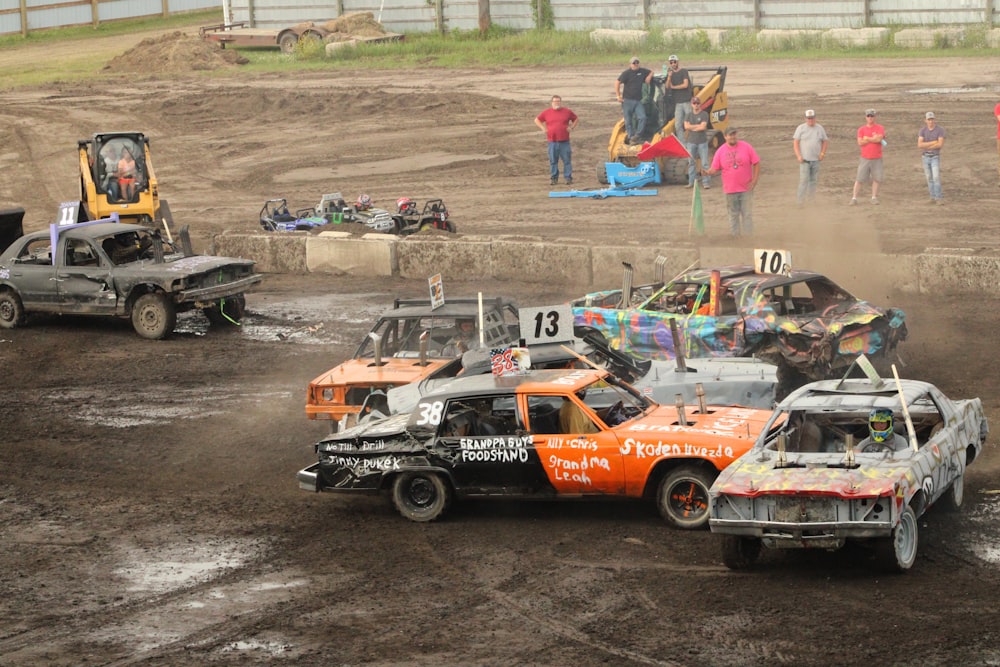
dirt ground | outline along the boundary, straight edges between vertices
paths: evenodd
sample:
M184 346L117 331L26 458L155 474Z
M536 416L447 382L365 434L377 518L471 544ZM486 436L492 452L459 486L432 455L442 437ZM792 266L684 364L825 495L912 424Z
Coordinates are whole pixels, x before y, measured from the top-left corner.
M304 418L307 381L351 354L378 311L394 296L424 294L425 284L328 276L271 276L247 299L251 313L240 331L209 330L201 315L182 316L177 334L163 343L140 340L125 323L46 317L0 335L0 426L0 665L597 665L999 665L1000 461L994 443L969 471L965 512L953 517L932 511L920 522L920 552L914 569L902 577L877 574L859 553L766 553L757 572L736 575L723 568L715 535L668 530L652 508L638 503L462 503L441 523L419 526L396 517L384 499L311 495L298 490L294 472L312 461L312 446L325 428ZM728 243L721 189L705 192L707 237L688 237L689 191L662 187L659 196L598 200L550 198L544 140L531 121L556 91L583 119L573 141L576 188L597 187L595 171L617 113L611 97L618 68L562 69L356 71L250 76L233 67L208 78L185 70L0 92L0 207L24 205L30 230L48 223L59 202L77 198L75 141L99 131L134 128L150 135L163 195L203 249L221 229L254 229L263 200L284 195L292 208L315 203L323 192L366 193L387 208L400 196L446 199L460 234L517 234L561 238ZM763 174L756 202L757 235L746 248L812 240L836 252L877 248L890 255L944 246L991 254L998 247L995 131L997 59L934 59L893 61L772 61L731 66L727 81L733 118L763 158ZM974 301L896 293L886 296L908 312L911 339L902 346L903 375L930 380L955 397L980 396L1000 429L1000 383L995 349L1000 303L990 292ZM852 136L869 106L878 107L889 138L882 206L847 207L858 152ZM790 137L805 108L814 108L832 138L817 204L806 211L793 206L797 172ZM946 207L929 208L915 143L926 110L934 110L949 133L943 158ZM484 284L470 265L467 275L445 276L450 295L499 290L527 305L566 300L581 291L574 285ZM864 297L867 275L832 276ZM4 49L1 58L38 58L38 50Z

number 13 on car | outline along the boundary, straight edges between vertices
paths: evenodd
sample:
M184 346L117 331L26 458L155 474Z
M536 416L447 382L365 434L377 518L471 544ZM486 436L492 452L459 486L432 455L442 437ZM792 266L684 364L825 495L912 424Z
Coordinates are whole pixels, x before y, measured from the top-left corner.
M519 309L519 317L521 337L526 345L531 345L541 343L555 343L572 341L573 335L573 318L572 309L569 304L560 304L555 306L537 307L527 307Z

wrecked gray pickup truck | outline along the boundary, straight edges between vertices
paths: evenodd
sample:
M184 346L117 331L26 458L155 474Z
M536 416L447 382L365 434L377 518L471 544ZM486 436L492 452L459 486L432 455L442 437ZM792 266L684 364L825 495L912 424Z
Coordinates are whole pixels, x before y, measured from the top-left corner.
M28 313L44 313L111 316L131 319L135 331L145 339L163 339L174 330L177 313L200 308L213 324L238 323L245 309L244 292L264 278L253 271L254 261L193 254L185 231L177 248L161 238L160 233L143 226L119 223L111 219L65 225L51 225L48 231L21 235L22 208L0 212L0 242L7 244L0 258L0 327L10 329L23 325Z

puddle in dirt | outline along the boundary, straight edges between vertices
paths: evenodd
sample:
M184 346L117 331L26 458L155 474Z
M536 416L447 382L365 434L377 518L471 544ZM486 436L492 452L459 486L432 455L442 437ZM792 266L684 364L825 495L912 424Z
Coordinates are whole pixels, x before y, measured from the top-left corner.
M982 560L992 563L1000 563L1000 532L997 528L1000 517L1000 492L991 492L986 501L971 514L970 520L984 528L975 538L970 540L973 553Z
M164 385L151 387L117 396L91 389L70 389L46 395L44 399L50 405L65 403L71 404L76 418L88 424L111 428L120 428L175 423L179 420L202 418L232 413L234 403L262 405L285 400L292 396L292 390L249 392L232 388L214 387L182 388Z
M280 571L239 577L234 581L220 579L258 560L267 548L263 540L229 540L206 536L193 536L182 543L159 545L155 548L129 548L121 551L119 567L113 573L123 580L126 591L140 598L163 597L154 604L138 608L120 623L105 626L93 633L93 641L126 644L132 653L148 651L195 636L200 640L211 642L211 628L219 625L219 619L235 619L246 614L253 614L270 606L285 604L309 582L297 572ZM280 637L262 639L247 637L224 645L223 652L240 651L287 655L295 647Z
M277 301L250 299L247 313L238 328L239 334L252 340L264 342L293 342L297 344L320 345L354 343L362 337L387 307L387 294L330 294ZM200 311L179 314L175 333L202 336L207 335L212 325Z

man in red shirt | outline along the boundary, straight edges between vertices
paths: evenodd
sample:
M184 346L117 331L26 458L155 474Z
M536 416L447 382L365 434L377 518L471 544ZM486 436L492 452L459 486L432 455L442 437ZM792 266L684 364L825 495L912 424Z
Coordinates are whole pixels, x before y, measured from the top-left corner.
M869 109L865 111L866 119L866 124L857 130L857 142L861 149L861 157L854 186L850 205L856 205L862 184L872 182L871 199L872 204L879 204L878 192L883 176L882 148L884 144L885 132L884 128L876 122L876 109Z
M998 157L998 176L1000 176L1000 102L995 107L994 112L998 125L997 135Z
M551 99L551 107L541 112L535 119L536 126L546 134L548 142L548 153L550 165L550 185L556 185L558 181L558 161L562 160L564 177L567 185L572 185L572 170L570 136L570 131L575 128L578 122L578 118L572 110L561 106L561 97L555 94Z

